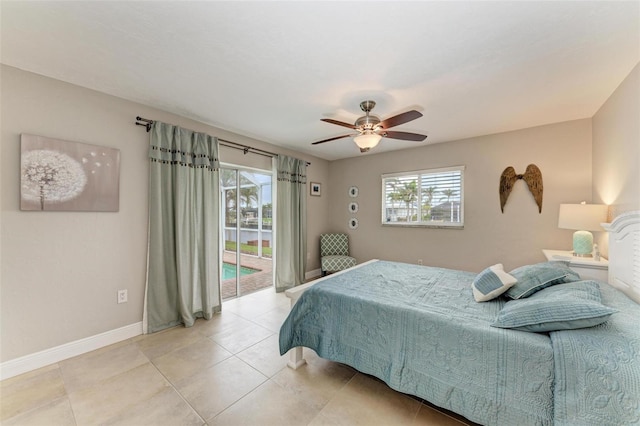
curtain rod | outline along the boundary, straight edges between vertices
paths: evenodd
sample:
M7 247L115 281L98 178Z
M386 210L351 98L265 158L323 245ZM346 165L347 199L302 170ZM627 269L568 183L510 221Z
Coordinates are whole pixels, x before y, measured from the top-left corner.
M219 138L220 145L228 147L235 149L242 150L245 155L250 152L256 154L269 157L275 157L279 154L268 151L252 147L235 142ZM135 125L144 126L147 132L149 132L154 121L137 116ZM307 167L312 163L306 162Z

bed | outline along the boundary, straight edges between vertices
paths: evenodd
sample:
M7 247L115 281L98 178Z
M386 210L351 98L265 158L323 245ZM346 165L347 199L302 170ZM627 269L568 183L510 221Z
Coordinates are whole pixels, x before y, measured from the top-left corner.
M503 295L483 303L475 302L470 285L478 274L469 272L375 260L287 291L293 307L280 331L280 352L291 351L290 367L297 368L304 364L301 347L311 348L321 357L345 364L382 380L395 390L423 398L431 403L459 414L474 422L489 425L640 425L640 214L634 212L619 216L610 226L610 283L583 281L578 278L547 287L514 303ZM533 332L495 326L510 308L545 302L545 308L561 300L560 310L569 305L572 295L588 291L589 305L596 294L603 318L600 325L567 330L562 320L557 330ZM528 315L516 311L516 322Z

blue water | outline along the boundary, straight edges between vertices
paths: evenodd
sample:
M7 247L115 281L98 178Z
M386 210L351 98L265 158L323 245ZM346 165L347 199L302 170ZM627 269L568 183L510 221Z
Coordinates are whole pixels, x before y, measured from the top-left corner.
M236 272L236 265L224 262L223 265L222 278L223 280L235 278ZM252 274L259 271L259 270L241 266L240 271L240 276L244 276L247 275Z

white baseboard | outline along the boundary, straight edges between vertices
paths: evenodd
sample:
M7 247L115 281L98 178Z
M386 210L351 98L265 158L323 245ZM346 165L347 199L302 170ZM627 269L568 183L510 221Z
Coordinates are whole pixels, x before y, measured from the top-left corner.
M1 363L0 364L0 380L6 379L85 353L131 338L142 334L142 322L138 322L130 325L78 340Z
M305 274L305 281L316 278L321 276L322 273L320 268L314 270L308 271Z

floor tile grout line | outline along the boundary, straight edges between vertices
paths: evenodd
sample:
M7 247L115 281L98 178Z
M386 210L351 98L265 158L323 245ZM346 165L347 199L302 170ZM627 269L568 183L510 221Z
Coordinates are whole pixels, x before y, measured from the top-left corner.
M189 343L178 347L153 359L146 356L138 346L140 352L146 357L153 366L163 377L171 387L178 395L196 414L202 422L203 425L207 425L207 421L201 414L188 400L176 386L158 367L153 361L161 357L181 350L189 346ZM230 359L236 355L234 353L217 342L210 336L205 335L196 330L196 332L204 339L209 340L230 354L231 355L213 364L206 368L210 368ZM185 327L179 325L171 328L184 327Z
M323 406L318 412L317 415L309 422L311 423L319 416L321 415L323 410L336 398L338 397L338 396L355 378L360 373L356 370L352 377L343 384L343 386L336 390Z
M233 353L216 342L215 343L230 353L232 355L207 367L210 368L230 359L234 358L241 362L265 378L265 380L258 385L241 396L235 401L214 417L220 414L262 385L271 379L270 377L259 370ZM195 412L205 425L209 423L189 402L170 379L150 360L150 361L158 371L187 405ZM174 352L172 351L168 353ZM237 353L243 352L241 351Z
M265 378L265 380L256 387L245 393L224 410L213 417L215 417L238 402L243 398L267 382L271 380L271 377L265 374L249 363L237 356L239 354L264 341L272 337L275 333L258 324L256 324L251 321L253 324L243 328L243 330L257 326L271 332L268 336L235 353L218 342L215 341L212 337L201 334L203 338L210 340L231 354L230 356L216 363L211 366L219 364L224 361L234 358L241 362ZM163 377L172 388L180 397L198 416L202 420L203 424L207 424L208 420L203 417L189 402L173 383L157 366L153 361L147 357L153 366ZM163 356L179 350L187 346L185 345L163 354ZM235 315L246 320L248 319L236 314Z
M48 400L41 405L34 406L24 411L18 413L8 418L1 420L0 424L4 424L8 422L13 421L18 418L22 416L26 416L31 413L37 412L38 410L42 409L47 406L55 403L62 400L68 400L69 404L75 425L78 425L74 411L70 400L67 392L65 387L65 393L62 395L56 398Z
M279 384L278 382L274 381L272 377L268 377L265 381L260 384L250 391L245 394L212 418L212 420L223 414L229 410L237 404L241 402L241 400L265 385L270 382L282 389L283 389L288 393L295 396L295 394L291 392L286 388ZM303 400L302 402L306 405L306 404Z
M348 380L338 389L336 389L332 396L322 406L318 411L318 413L311 419L307 425L313 423L318 416L322 415L322 412L338 395L358 374L357 370L354 375ZM305 400L297 395L296 393L291 391L287 388L274 380L273 382L288 393L297 397L302 400L302 402L306 404ZM307 364L301 368L303 368L310 366ZM291 368L287 366L283 368Z
M244 398L271 380L271 378L267 376L234 354L233 357L249 367L254 370L265 378L265 380L252 389L243 394L236 400L231 404L226 407L221 411L212 417L211 419L214 419L238 403ZM204 421L207 425L209 423L209 419L204 419Z
M240 354L245 351L249 349L250 348L248 348L244 350L237 353L238 354L233 354L233 356L259 373L264 376L269 380L270 380L284 368L287 366L285 366L271 376L267 375L251 364L238 356ZM263 339L263 341L265 340L267 339ZM261 342L256 343L257 344Z
M359 373L360 372L356 371L355 372L352 377L343 384L340 388L336 390L330 398L322 406L318 411L318 412L314 418L310 420L310 422L306 425L313 423L317 417L322 415L322 411L335 399L342 390L346 388L348 384L352 382ZM295 395L295 393L291 392L286 388L278 383L274 381L274 382L287 391ZM303 367L301 368L307 367L308 364ZM287 366L286 368L291 368Z
M199 417L203 424L207 423L205 419L201 415L191 404L184 396L169 378L154 364L152 360L149 361L157 371L178 395L193 411Z
M230 350L226 348L225 349L233 354L234 356L239 354L245 351L262 342L266 340L276 334L269 330L267 330L271 332L271 334L252 344L251 345L236 352L235 353ZM216 342L216 343L224 348L223 346Z
M256 325L262 327L262 328L266 328L265 326L261 324L256 322L253 320L247 320L250 321ZM275 310L275 309L272 310L268 312L263 313L265 314L260 315L257 317L255 318L257 319ZM276 333L276 334L280 332L279 330L273 332ZM272 331L274 330L270 330L268 331Z
M126 370L102 379L97 383L79 389L73 392L69 392L65 381L61 373L61 377L65 393L65 397L68 399L70 408L76 425L79 425L71 396L71 393L84 392L96 387L102 382L109 381L119 376L130 373L134 369L141 367L147 364L158 370L155 365L144 353L140 352L147 360L146 362ZM119 414L113 415L105 420L108 421L118 417L116 416L127 411L123 409ZM162 372L158 371L172 388L173 387L171 382L169 382ZM152 398L162 392L162 390L160 390L149 397ZM127 408L134 408L135 404L134 405ZM46 405L37 408L42 408Z
M55 363L55 364L58 369L63 386L64 390L64 394L68 401L72 416L73 416L74 424L78 425L77 417L74 408L70 395L69 391L67 387L68 386L64 378L62 367L59 362Z
M261 375L265 377L266 378L265 382L266 381L270 380L270 377L263 373L252 365L242 359L235 354L234 353L233 357L257 372Z
M302 403L311 409L315 408L311 406L306 403L306 400L295 393L288 388L282 385L276 381L271 378L270 381L271 381L280 388L282 389L290 395L299 399L303 402ZM318 412L314 418L310 420L308 424L312 422L321 412L328 404L330 400L334 399L332 397L331 399L324 404L323 404L322 408L319 409ZM287 366L283 368L291 368Z

